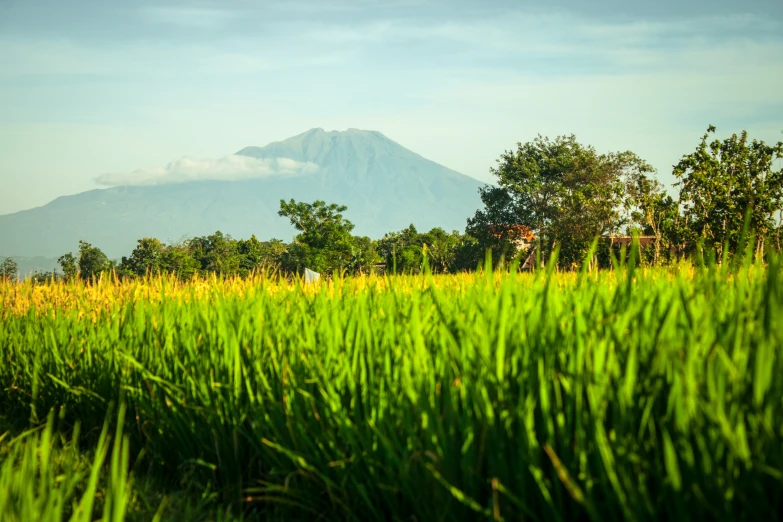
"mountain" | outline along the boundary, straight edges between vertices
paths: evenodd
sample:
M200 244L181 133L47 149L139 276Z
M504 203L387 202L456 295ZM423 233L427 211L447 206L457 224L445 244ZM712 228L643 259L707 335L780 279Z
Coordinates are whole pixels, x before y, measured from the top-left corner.
M0 217L0 256L34 256L55 257L78 248L78 240L83 239L101 248L111 258L127 255L141 237L156 237L166 242L222 231L238 238L246 238L254 234L260 239L278 238L289 241L296 232L287 220L277 215L280 199L311 202L317 199L348 206L345 216L356 225L353 233L379 239L386 232L398 230L413 224L422 231L438 226L448 230L463 230L467 220L481 204L478 189L483 183L421 157L378 132L353 129L327 132L320 128L262 147L248 147L238 151L236 155L268 160L288 159L316 164L314 172L304 175L281 174L254 179L193 181L143 186L120 186L61 197L44 206Z

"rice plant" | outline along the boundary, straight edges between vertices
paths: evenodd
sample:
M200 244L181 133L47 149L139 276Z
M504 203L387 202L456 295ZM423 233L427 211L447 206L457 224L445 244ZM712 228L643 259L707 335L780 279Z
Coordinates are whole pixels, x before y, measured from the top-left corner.
M534 274L480 272L474 274L340 278L311 285L269 278L176 281L161 277L142 281L0 286L0 413L9 430L41 425L51 410L63 408L63 426L80 421L81 436L97 455L88 472L110 474L112 486L104 502L116 520L123 519L122 495L145 497L134 477L143 477L159 494L145 512L163 519L180 520L186 508L226 519L265 520L764 520L775 519L783 506L783 380L783 328L779 261L771 256L766 262L747 260L741 266L640 268L631 263L607 272L556 273L553 265ZM62 502L73 506L79 480L88 470L63 464L58 472L63 501L40 496L35 488L18 489L19 520L63 520ZM14 443L15 452L3 453L3 467L14 470L4 484L28 483L13 473L36 474L49 485L53 471L31 467L37 449L51 443L32 433ZM104 428L109 404L126 407L127 422L114 422L121 453L108 463L96 457L109 451L100 437L84 437Z

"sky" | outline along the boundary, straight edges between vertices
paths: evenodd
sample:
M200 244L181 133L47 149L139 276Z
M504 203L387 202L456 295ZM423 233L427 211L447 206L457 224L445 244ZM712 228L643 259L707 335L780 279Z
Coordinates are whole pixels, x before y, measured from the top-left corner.
M191 158L226 169L226 157L247 146L261 146L319 127L329 130L356 128L378 131L424 157L481 180L492 182L490 170L501 153L537 136L571 135L602 152L632 150L655 166L663 183L672 184L672 165L695 148L708 125L716 125L720 138L747 129L751 137L775 143L783 138L783 3L778 0L710 1L665 0L651 2L560 0L548 1L382 0L186 1L0 0L0 215L43 205L57 197L132 179L134 171L150 178ZM242 168L265 173L271 166L256 164Z

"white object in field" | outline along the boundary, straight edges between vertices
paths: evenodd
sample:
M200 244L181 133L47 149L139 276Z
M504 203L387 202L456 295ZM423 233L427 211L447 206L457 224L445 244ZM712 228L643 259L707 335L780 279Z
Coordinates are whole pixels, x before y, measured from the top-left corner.
M305 268L305 282L307 283L311 283L320 279L320 273L315 272Z

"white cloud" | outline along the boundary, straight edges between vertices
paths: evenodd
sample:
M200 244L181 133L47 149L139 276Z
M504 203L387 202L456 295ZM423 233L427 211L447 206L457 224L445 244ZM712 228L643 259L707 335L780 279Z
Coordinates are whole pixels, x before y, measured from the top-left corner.
M230 155L215 159L199 159L186 157L173 161L163 167L142 168L129 173L106 173L95 178L98 184L106 186L132 186L172 184L208 180L240 180L266 178L276 176L304 176L316 173L320 167L310 162L301 162L288 158L272 158L262 159L238 155Z

